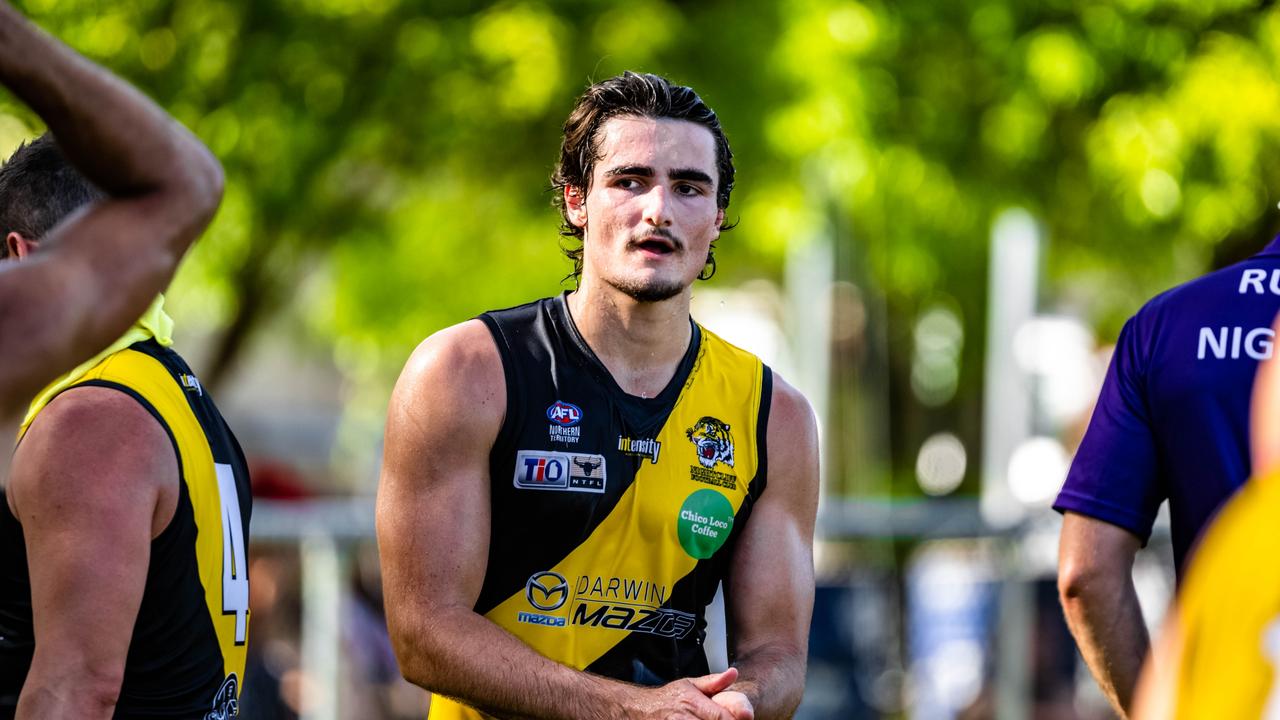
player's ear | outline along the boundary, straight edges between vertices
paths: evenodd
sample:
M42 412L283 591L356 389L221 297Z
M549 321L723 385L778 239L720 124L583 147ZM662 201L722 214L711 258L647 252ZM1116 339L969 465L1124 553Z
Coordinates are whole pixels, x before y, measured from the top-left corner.
M15 231L11 231L6 236L5 240L6 258L24 259L30 255L37 247L38 243L25 237L21 234Z
M566 185L563 189L564 205L566 209L566 214L571 224L579 228L585 228L587 223L587 216L585 204L585 190L570 185Z

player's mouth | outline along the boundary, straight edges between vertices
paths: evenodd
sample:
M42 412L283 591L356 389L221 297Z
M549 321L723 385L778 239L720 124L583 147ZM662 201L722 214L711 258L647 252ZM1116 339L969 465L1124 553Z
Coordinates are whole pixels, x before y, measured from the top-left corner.
M662 235L654 234L632 240L630 246L649 256L665 256L674 253L678 250L678 243L672 238Z

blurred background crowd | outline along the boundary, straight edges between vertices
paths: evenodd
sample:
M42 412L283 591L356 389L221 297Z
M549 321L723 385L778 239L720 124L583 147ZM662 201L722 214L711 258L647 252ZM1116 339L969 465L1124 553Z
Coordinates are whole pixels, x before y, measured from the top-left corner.
M245 718L422 718L426 695L401 681L383 624L372 516L386 401L400 367L417 341L446 325L567 288L548 181L564 116L587 83L630 69L655 72L696 88L722 118L739 171L729 217L741 223L718 242L716 277L695 287L694 317L762 358L809 395L819 415L824 446L817 593L806 696L798 718L1107 718L1110 710L1076 655L1053 588L1059 518L1049 508L1085 427L1120 324L1157 291L1259 251L1280 224L1280 7L1256 0L681 1L249 0L28 0L14 3L44 28L141 87L204 140L227 168L226 200L206 239L193 250L167 296L179 344L218 400L252 460L254 476L251 669L242 704ZM1172 595L1172 559L1160 530L1137 566L1139 593L1154 625ZM0 96L0 154L43 129L8 96Z

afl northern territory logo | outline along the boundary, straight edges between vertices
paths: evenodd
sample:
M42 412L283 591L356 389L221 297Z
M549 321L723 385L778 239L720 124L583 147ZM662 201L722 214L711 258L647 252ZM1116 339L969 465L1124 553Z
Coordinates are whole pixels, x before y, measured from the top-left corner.
M567 580L561 574L551 571L544 571L531 575L526 584L526 598L530 605L539 610L546 611L552 611L561 607L568 600L568 587Z
M581 422L583 415L581 408L573 404L557 400L554 404L548 407L546 414L549 421L561 427L570 427L578 425Z

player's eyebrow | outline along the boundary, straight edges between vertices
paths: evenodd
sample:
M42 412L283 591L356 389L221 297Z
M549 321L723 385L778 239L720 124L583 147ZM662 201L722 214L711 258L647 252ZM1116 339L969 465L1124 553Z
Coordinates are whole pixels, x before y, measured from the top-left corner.
M653 177L655 173L654 169L648 166L634 165L611 168L604 173L606 177L632 176Z
M714 180L706 173L700 170L688 168L689 169L676 169L671 171L669 175L671 179L702 183L708 185L712 185Z
M605 171L605 177L612 177L631 176L652 178L657 174L652 167L639 165L613 167ZM704 171L692 168L680 168L671 171L668 176L672 179L705 184L709 186L713 184L713 179Z

